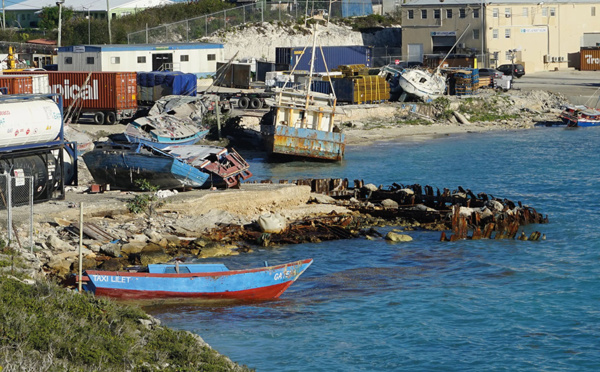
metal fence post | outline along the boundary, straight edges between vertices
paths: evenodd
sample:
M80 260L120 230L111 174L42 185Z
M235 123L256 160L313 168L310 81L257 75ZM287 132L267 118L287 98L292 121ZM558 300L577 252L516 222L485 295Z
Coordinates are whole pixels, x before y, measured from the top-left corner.
M8 172L6 175L7 184L6 182L7 188L7 197L6 203L7 211L7 238L9 243L12 239L12 184L12 178Z
M205 18L205 35L204 35L205 37L208 36L208 18L207 16L203 17Z
M189 42L189 20L186 20L186 42Z

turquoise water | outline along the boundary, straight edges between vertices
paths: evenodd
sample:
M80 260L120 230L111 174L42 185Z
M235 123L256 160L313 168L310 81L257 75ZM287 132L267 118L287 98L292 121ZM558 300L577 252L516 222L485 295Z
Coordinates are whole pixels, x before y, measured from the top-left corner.
M264 261L274 264L311 257L316 261L278 301L238 306L184 305L146 309L169 326L198 333L212 346L235 361L263 371L595 371L600 370L600 176L600 128L569 130L561 128L539 128L527 131L473 134L422 141L395 141L347 149L347 159L340 165L316 163L264 164L259 157L249 153L256 179L283 179L341 177L360 179L377 184L416 183L453 189L459 186L529 204L549 217L550 224L528 226L525 231L541 231L548 239L536 242L483 240L475 241L439 242L440 232L414 231L409 233L415 241L397 244L360 239L270 248L225 260L231 268L262 266ZM379 229L383 234L392 227Z

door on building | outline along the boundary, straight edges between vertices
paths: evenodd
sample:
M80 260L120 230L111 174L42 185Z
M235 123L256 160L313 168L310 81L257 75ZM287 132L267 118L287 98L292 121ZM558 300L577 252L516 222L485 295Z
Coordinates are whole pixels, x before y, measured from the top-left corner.
M173 57L172 53L158 53L152 55L152 70L155 71L164 70L168 70L172 69Z
M456 36L432 36L433 53L436 54L440 53L445 54L449 53L452 47L456 41Z
M407 48L408 53L407 60L409 62L423 62L423 44L408 44L408 50Z

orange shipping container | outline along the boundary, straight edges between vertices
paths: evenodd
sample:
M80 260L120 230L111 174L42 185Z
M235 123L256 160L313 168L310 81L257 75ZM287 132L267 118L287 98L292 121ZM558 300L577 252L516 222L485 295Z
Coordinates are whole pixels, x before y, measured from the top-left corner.
M20 71L18 72L8 72L4 74L47 74L49 79L50 92L62 94L64 109L68 108L74 100L78 100L74 106L81 113L92 114L97 124L113 124L120 120L133 117L137 109L137 72L92 72L90 77L86 84L89 72L38 71L34 72Z
M593 71L600 70L600 47L582 47L580 50L580 71Z
M0 78L0 88L7 88L7 94L33 94L33 87L32 78L27 76L13 76L2 75Z

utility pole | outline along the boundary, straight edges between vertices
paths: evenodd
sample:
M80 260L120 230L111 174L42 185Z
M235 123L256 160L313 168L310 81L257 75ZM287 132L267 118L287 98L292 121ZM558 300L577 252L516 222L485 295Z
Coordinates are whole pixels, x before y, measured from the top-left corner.
M61 47L61 43L62 23L62 5L64 2L64 0L60 0L57 2L56 3L59 9L58 29L58 39L57 46L60 47Z
M107 12L108 26L109 44L112 44L111 29L111 20L110 7L110 3L109 5L110 0L107 0Z
M6 1L2 0L2 29L5 29L5 2Z

